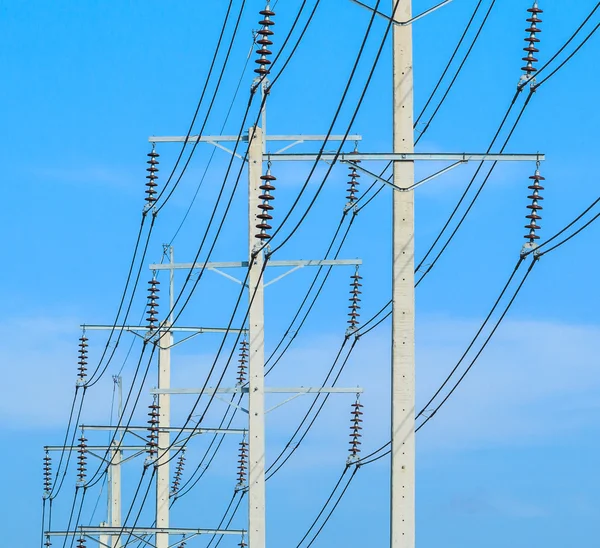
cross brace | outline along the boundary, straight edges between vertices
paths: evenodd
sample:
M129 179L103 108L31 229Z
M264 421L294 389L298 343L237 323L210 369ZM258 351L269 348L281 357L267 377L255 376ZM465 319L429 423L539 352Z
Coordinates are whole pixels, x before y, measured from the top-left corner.
M84 324L79 327L86 330L99 330L132 331L175 332L185 332L201 334L208 333L246 333L248 329L220 328L194 327L177 327L173 326L167 327L151 329L147 326L127 326L119 325L115 326L111 325L88 325Z
M541 161L545 160L545 154L502 154L468 153L463 153L338 153L324 153L320 154L308 153L270 154L268 158L272 161L333 161L335 160L343 162L362 161L397 161L402 162L425 161L452 161L456 162L481 161Z
M269 393L294 394L331 393L350 393L354 394L363 392L363 388L357 387L350 388L326 387L265 387L264 392ZM203 388L180 388L158 389L151 389L150 394L215 394L248 393L250 389L246 386L239 386L230 388L220 388L216 389L211 387Z
M230 262L217 262L195 263L152 264L148 267L152 270L173 270L184 269L188 270L205 268L209 269L240 268L247 268L249 263L246 261L232 261ZM268 261L267 267L283 267L328 266L361 265L362 259L338 259L336 260L292 260Z
M75 536L83 534L96 536L101 535L136 534L141 535L152 535L158 533L165 533L173 535L193 535L205 534L228 535L242 535L246 530L228 529L202 529L180 528L149 528L137 527L133 528L129 527L100 527L82 526L72 531L45 531L44 536Z
M160 432L193 433L201 434L206 433L229 434L242 434L246 433L246 429L202 428L193 428L159 427L156 429ZM117 428L113 426L96 425L96 426L81 425L81 428L87 431L112 431L116 430L121 431L140 431L147 432L149 428L142 426L131 426L127 427L123 426Z
M147 139L152 143L162 143L185 142L191 143L196 142L206 142L210 143L219 142L235 142L239 140L244 142L248 142L248 132L240 136L230 135L232 136L201 136L195 135L187 137L185 136L152 136ZM328 137L325 135L266 135L265 138L268 141L279 141L277 142L292 141L302 142L309 141L340 141L344 140L349 141L362 141L361 135L348 135L347 137L340 135L331 135Z

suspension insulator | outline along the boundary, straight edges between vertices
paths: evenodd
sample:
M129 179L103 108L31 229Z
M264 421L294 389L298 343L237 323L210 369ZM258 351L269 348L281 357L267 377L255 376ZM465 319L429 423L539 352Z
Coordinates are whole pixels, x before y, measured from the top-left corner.
M528 178L534 182L528 187L532 192L527 198L533 200L531 204L526 206L530 211L526 217L529 221L529 224L525 225L525 228L529 229L529 233L524 236L532 244L541 237L535 232L542 227L536 223L543 218L538 213L544 208L538 203L544 199L539 193L540 191L544 190L544 187L540 185L540 181L546 180L537 169L534 175Z
M151 152L147 155L150 159L147 162L150 166L145 170L150 173L145 177L149 180L146 184L147 190L144 192L148 195L145 199L149 206L153 204L156 200L155 196L156 192L155 188L157 185L156 180L158 177L157 173L160 170L156 167L159 163L158 159L159 155L153 147Z
M242 548L244 548L248 546L244 539L243 537L238 545L239 546Z
M157 455L158 449L158 433L159 411L159 406L155 401L149 406L149 410L148 416L150 417L148 421L148 440L146 447L149 458L152 459Z
M349 165L349 176L350 178L347 184L347 200L350 207L354 205L356 201L356 195L358 192L358 188L360 175L357 171L355 164L361 163L357 160Z
M85 484L86 480L87 466L87 438L82 434L79 439L78 458L78 473L77 475L79 484Z
M237 380L240 385L244 384L246 381L247 370L248 356L248 343L245 339L240 342L240 351L239 358L238 375Z
M80 537L78 540L77 548L86 548L86 540L84 537Z
M48 548L51 546L52 546L52 544L49 536L46 536L46 541L45 539L44 546L46 546Z
M240 442L238 472L238 482L236 486L236 491L244 488L246 484L247 457L247 449L248 443L244 440Z
M254 62L260 66L253 71L263 77L269 74L271 62L268 58L273 53L267 48L274 43L268 38L274 34L270 27L276 24L270 19L276 14L270 8L268 3L264 10L259 12L264 18L258 22L263 27L256 33L261 37L256 41L261 47L256 52L260 57Z
M43 460L44 464L43 466L44 472L43 471L44 485L44 498L48 498L50 494L52 486L51 458L48 451L46 453Z
M171 496L175 496L178 493L181 481L181 479L185 462L185 448L183 448L178 458L171 491Z
M260 179L264 182L259 187L262 193L259 197L263 202L257 206L261 211L256 217L260 220L260 224L254 225L261 231L254 236L263 241L270 239L271 235L267 231L273 227L268 223L274 218L268 213L274 209L270 202L275 197L270 193L275 190L275 186L272 183L277 179L270 173L270 166L269 166L266 174L261 176Z
M88 346L87 342L88 338L84 335L78 340L80 341L79 346L78 376L78 383L81 384L85 382L88 360L87 356L88 352L87 348Z
M361 292L359 288L363 286L359 281L363 278L359 275L357 267L355 274L351 276L350 302L349 309L349 319L347 322L349 325L349 331L352 332L358 329L360 313L359 314L361 300L359 296Z
M157 315L158 311L158 306L159 294L160 290L158 287L160 284L159 280L153 279L148 282L149 286L148 289L147 318L148 326L150 330L154 330L157 326L158 319L156 315Z
M357 458L361 450L360 447L361 443L360 439L362 436L361 432L362 428L361 423L363 422L361 418L363 414L361 410L364 406L357 401L352 404L351 418L350 435L350 446L349 450L350 454L349 459L353 460Z
M527 20L529 27L525 31L529 33L529 36L524 39L528 44L523 50L528 53L526 57L521 59L527 63L522 69L524 72L524 78L527 80L533 78L534 74L538 69L533 65L539 61L534 55L540 51L534 46L541 41L537 37L537 33L541 32L537 25L543 21L538 18L538 14L544 13L538 6L537 1L533 3L533 7L527 10L531 15Z

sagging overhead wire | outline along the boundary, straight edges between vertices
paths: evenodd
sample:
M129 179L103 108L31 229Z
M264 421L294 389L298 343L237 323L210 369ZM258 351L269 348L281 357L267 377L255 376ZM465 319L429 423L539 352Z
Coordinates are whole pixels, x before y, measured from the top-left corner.
M417 145L429 128L444 103L461 72L477 42L482 32L496 2L496 0L492 1L466 53L448 87L432 113L418 137L415 141L415 145ZM476 7L474 12L465 29L453 54L440 79L434 89L429 99L414 124L415 129L440 85L462 43L481 5L482 1L480 0Z
M220 50L233 4L233 0L229 0L227 8L212 59L204 85L194 113L187 132L186 137L175 163L167 179L163 188L159 194L157 200L161 199L163 195L167 190L182 158L195 124L201 107L203 103ZM240 8L238 16L221 71L217 81L216 87L198 137L200 137L205 127L216 98L235 39L238 29L239 24L244 8L246 0L242 0L242 4ZM174 186L176 188L186 170L193 155L198 141L196 141L188 158ZM174 191L172 189L163 203L166 203Z

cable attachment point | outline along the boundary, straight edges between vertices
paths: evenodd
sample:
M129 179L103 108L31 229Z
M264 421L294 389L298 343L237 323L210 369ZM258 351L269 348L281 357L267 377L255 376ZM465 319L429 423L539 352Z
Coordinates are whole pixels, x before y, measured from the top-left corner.
M254 225L261 231L254 236L262 241L269 240L272 236L267 231L273 228L269 223L273 218L269 213L274 209L270 202L275 197L270 193L275 190L275 186L272 183L277 179L270 173L270 166L268 166L266 174L261 176L260 178L263 183L259 187L263 192L259 197L263 202L257 206L261 211L256 217L260 220L260 224Z
M240 352L239 356L238 375L237 379L238 385L243 385L246 381L247 370L248 356L248 343L246 339L243 339L240 343Z
M359 397L357 396L356 402L352 404L350 434L350 448L349 450L350 454L347 460L347 464L352 464L358 460L361 449L360 447L361 443L360 439L362 436L361 432L362 428L362 418L363 412L360 410L364 407L359 401Z
M275 24L270 18L276 14L270 8L268 3L264 9L259 12L264 18L258 22L263 27L256 33L261 37L255 42L262 47L255 52L261 56L255 61L259 66L253 71L256 73L264 77L269 74L271 61L266 57L272 55L272 51L267 48L274 43L268 38L274 34L270 27Z
M176 497L180 487L181 479L186 458L185 457L185 452L186 448L183 447L179 455L172 485L171 493L171 497ZM182 541L184 545L186 543Z
M348 314L350 319L346 322L349 324L346 334L348 336L355 332L358 328L360 314L359 314L361 298L358 296L362 293L359 288L363 285L359 282L362 278L359 274L359 268L357 265L355 272L351 277L351 285L349 302L351 303L348 307L350 310Z
M148 282L149 285L148 290L147 317L148 327L151 331L156 329L158 320L156 315L158 312L158 306L159 294L160 290L158 287L160 284L160 282L154 278Z
M148 438L148 442L146 445L148 456L146 460L146 465L155 460L158 450L158 433L159 411L159 407L156 396L155 397L153 403L149 406L149 410L148 416L150 417L148 421L148 429L149 433Z
M88 360L87 353L88 355L87 343L88 339L85 335L85 328L79 340L79 353L78 370L78 374L76 384L78 386L82 386L85 382Z
M86 484L87 458L87 438L85 438L83 430L79 439L78 458L78 471L77 478L78 476L77 485L82 486Z
M44 481L44 487L43 498L47 500L50 496L52 488L52 483L51 458L48 451L46 451L43 461L44 463L43 467L44 471L43 473Z
M240 443L239 451L238 478L238 482L235 488L235 492L242 490L246 487L246 481L247 459L247 448L248 444L246 441L245 437Z
M145 170L150 173L145 177L149 180L146 184L147 190L144 192L148 195L145 199L148 207L152 206L152 205L156 200L155 196L156 192L155 188L158 184L154 181L158 178L157 172L160 170L156 167L159 163L158 158L160 155L156 151L154 145L153 146L152 151L146 155L150 158L147 162L150 166Z
M524 39L528 44L523 50L527 52L527 56L521 59L527 63L522 69L524 73L521 77L520 90L526 83L530 82L532 85L536 82L534 76L538 69L533 65L539 61L535 56L540 50L534 46L541 41L536 35L541 31L537 25L543 21L537 15L543 13L543 10L539 9L537 1L535 1L532 7L527 10L531 15L527 20L529 27L525 31L529 33L529 36Z

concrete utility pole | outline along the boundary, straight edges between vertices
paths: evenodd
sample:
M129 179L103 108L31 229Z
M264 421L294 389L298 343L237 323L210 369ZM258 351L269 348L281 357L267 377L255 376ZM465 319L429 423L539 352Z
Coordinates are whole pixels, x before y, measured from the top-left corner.
M254 127L249 129L248 168L249 191L248 196L248 249L249 275L248 279L249 295L249 384L248 401L249 425L248 456L249 460L248 477L249 545L253 548L265 548L266 540L266 505L265 482L264 365L264 285L263 276L264 254L262 250L256 253L256 249L262 247L262 241L254 237L258 230L255 226L258 210L262 170L264 144L262 127Z
M120 447L122 443L122 432L111 442L111 450L109 454L110 462L108 469L108 525L111 527L121 527L121 471L122 451ZM117 417L122 416L122 379L119 375L112 378L117 392ZM108 545L112 548L120 548L121 544L119 536L110 536Z
M159 413L158 432L158 449L156 463L156 529L169 529L170 477L170 452L168 448L170 444L170 394L161 392L158 396ZM169 329L170 323L166 320L160 329L158 371L158 389L170 389L171 368L170 363L171 347L173 343L173 335ZM169 548L169 532L157 532L155 540L156 548Z
M415 544L415 330L414 326L415 310L414 271L414 190L393 193L392 276L392 353L391 376L391 445L390 548L414 548ZM393 153L414 153L413 107L413 70L412 25L393 25ZM397 187L410 188L414 183L414 162L394 162L393 182ZM410 22L412 16L412 0L392 0L392 9L397 8L391 19Z

